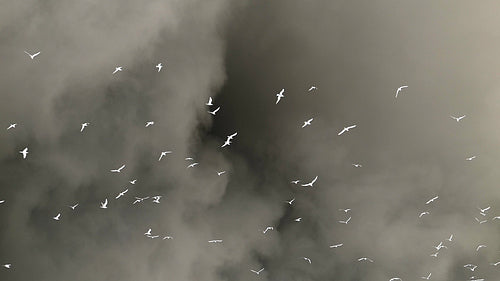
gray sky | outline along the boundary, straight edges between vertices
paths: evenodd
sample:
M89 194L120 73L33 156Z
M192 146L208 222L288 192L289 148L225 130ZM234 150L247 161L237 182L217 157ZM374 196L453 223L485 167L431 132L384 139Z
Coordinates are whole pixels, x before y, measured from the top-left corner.
M499 135L495 130L500 111L497 79L500 39L497 1L416 1L237 1L112 1L101 2L19 1L0 3L0 126L18 123L17 128L0 132L0 207L0 264L12 263L12 269L0 268L0 280L313 280L388 280L394 276L413 281L432 272L432 280L468 280L472 275L489 281L498 278L500 268L489 265L500 260L500 220L491 220L500 214L497 166ZM134 196L142 197L163 195L160 205L149 200L133 205ZM221 109L215 117L206 112L209 95ZM291 180L311 181L317 175L318 180L311 189L291 184ZM230 147L220 148L227 135L238 132ZM192 157L201 164L190 170L184 157ZM337 133L345 126L354 124L358 127L338 137ZM442 240L446 246L435 259L431 255ZM284 87L286 96L276 105L276 94ZM149 228L161 238L151 239L143 235ZM29 147L28 158L23 160L17 151ZM479 265L474 273L462 267L468 263ZM122 174L108 172L126 163ZM476 207L492 207L483 217ZM128 194L115 201L115 195L128 188ZM395 92L400 85L408 85L396 99ZM173 150L158 163L160 151ZM42 53L32 60L23 51ZM109 201L108 210L98 206L106 197ZM300 128L308 118L315 118L311 126ZM370 257L374 262L357 262L358 257ZM458 123L449 116L468 115ZM158 73L154 66L161 61L165 67ZM223 239L223 244L209 244L211 239ZM79 124L91 122L82 134ZM123 71L112 75L116 66L123 66ZM259 276L249 271L266 268ZM436 195L440 198L428 205L424 204ZM328 246L340 243L345 245L333 250ZM61 221L50 219L61 212ZM156 123L150 127L143 126L152 119ZM337 222L352 217L347 225ZM66 206L80 203L74 211ZM480 225L474 218L489 220ZM338 208L351 208L347 215ZM269 225L275 230L261 233ZM444 240L454 233L453 242ZM291 206L284 201L296 198ZM306 92L314 84L318 90ZM173 240L160 240L168 234ZM488 246L476 251L480 243ZM476 154L474 161L464 160ZM311 265L301 257L310 257Z

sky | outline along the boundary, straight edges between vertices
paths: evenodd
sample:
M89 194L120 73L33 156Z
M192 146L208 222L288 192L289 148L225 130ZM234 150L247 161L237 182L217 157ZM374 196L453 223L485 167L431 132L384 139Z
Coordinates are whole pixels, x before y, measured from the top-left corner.
M418 280L431 273L430 280L499 280L500 242L500 199L498 165L500 134L495 130L500 116L500 101L498 75L500 37L497 1L395 1L391 0L351 1L322 0L231 1L227 0L75 1L26 1L0 2L0 134L0 203L0 264L11 264L11 268L0 267L0 280L143 280L268 281L365 280ZM237 133L229 146L221 147L231 134ZM277 94L284 88L284 97L276 104ZM338 136L343 128L352 125L356 127ZM302 128L303 122L312 118L311 126ZM467 263L478 266L474 271L464 267ZM408 85L395 98L398 86ZM27 159L18 152L28 147ZM125 165L119 174L109 171ZM301 186L317 178L312 187ZM41 54L31 59L25 52ZM153 196L161 196L160 203L153 202ZM158 160L162 151L171 152ZM466 115L458 122L451 118ZM99 207L107 199L107 209ZM214 105L206 106L210 96ZM446 248L436 249L441 241ZM372 261L357 261L364 256ZM215 115L207 113L220 107ZM81 131L81 123L90 124ZM148 198L134 204L137 198Z

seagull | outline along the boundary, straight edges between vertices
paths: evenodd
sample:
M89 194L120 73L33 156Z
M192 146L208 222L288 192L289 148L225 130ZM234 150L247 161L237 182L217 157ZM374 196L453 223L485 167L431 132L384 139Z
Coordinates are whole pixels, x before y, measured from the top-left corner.
M257 271L251 269L250 271L258 275L265 269L263 268Z
M308 92L312 91L317 89L317 87L315 86L311 86L308 90Z
M207 112L215 116L218 111L220 110L220 106L218 107L214 110L213 111L209 111Z
M474 271L477 267L477 265L469 264L464 265L463 267L468 269L472 271Z
M468 161L471 161L476 158L476 156L472 156L465 159Z
M329 248L337 248L343 246L343 243L338 243L340 244L337 244L329 246Z
M169 236L165 236L162 238L163 240L168 239L173 239L173 237Z
M492 218L492 220L499 219L500 219L500 216L496 216Z
M121 171L126 165L125 164L120 167L121 168L110 170L110 171L114 173L120 173Z
M158 195L156 196L151 197L153 198L153 203L159 204L160 203L159 199L160 200L162 196Z
M476 251L479 251L479 249L487 247L486 245L478 245L476 249Z
M312 181L306 184L304 184L300 185L304 187L308 186L313 187L313 185L316 181L318 178L318 176L316 176Z
M224 241L222 240L209 240L208 243L221 243Z
M115 198L116 199L118 199L123 196L128 192L128 189L124 190L124 191L119 193Z
M231 140L237 135L237 132L236 132L231 135L227 136L227 138L223 145L221 147L229 146L231 144Z
M163 66L162 67L162 63L158 63L156 66L157 69L158 67L158 72L160 72Z
M81 124L81 128L80 132L84 132L83 131L85 128L86 127L91 123L85 122L87 123L83 123Z
M191 157L186 157L185 160L188 161L195 160Z
M340 135L341 135L345 132L347 132L351 129L356 127L358 125L350 125L352 126L344 127L342 130L342 131L337 134Z
M478 207L477 207L480 211L480 213L484 215L486 211L490 210L491 207L489 206L487 207L483 209L482 209Z
M2 265L2 266L8 269L10 269L12 265L10 264L6 264Z
M59 221L60 219L61 214L59 212L57 215L53 217L54 220Z
M311 121L312 122L314 118L310 118L309 120L303 122L305 123L302 125L302 129L303 128L307 126L311 125Z
M373 260L369 258L365 257L362 257L357 259L359 261L368 261L372 263L373 263Z
M139 203L149 198L149 196L143 198L135 197L136 200L131 204L133 204Z
M25 53L30 56L30 57L32 60L41 53L40 51L34 54L33 55L29 53L26 51L23 52Z
M297 184L301 181L299 180L294 180L290 182L293 184Z
M220 171L216 173L218 174L216 175L220 176L225 173L227 172L225 171Z
M166 156L168 154L172 153L172 151L162 151L158 160L159 161L161 161L162 157Z
M13 129L11 128L16 128L17 124L18 123L13 123L12 125L11 123L7 129L8 130Z
M232 143L228 140L227 139L221 147L222 147L228 146Z
M355 166L353 167L359 168L363 166L360 164L355 163L351 165Z
M433 202L434 201L440 197L438 196L436 196L426 202L425 204L427 205Z
M146 237L153 239L160 237L158 236L160 235L156 235L152 236L154 235L150 235Z
M402 279L398 277L393 278L389 279L389 281L401 280L402 281Z
M144 235L148 236L152 235L151 234L152 229L150 227L146 233L144 233Z
M451 234L449 238L447 240L451 242L453 238L453 234Z
M227 137L228 140L232 140L237 134L237 132L234 133L228 136Z
M79 205L77 202L76 204L72 206L67 206L73 210L77 209L75 208Z
M122 67L120 66L116 67L115 68L115 69L113 73L111 74L114 74L119 71L122 71Z
M500 261L495 263L490 263L490 265L496 266L500 265Z
M349 212L351 209L349 208L345 209L339 209L339 211L343 211L345 213Z
M274 230L274 227L270 226L266 227L267 228L263 231L264 235L268 230Z
M434 249L435 247L438 251L442 248L448 248L442 244L444 243L442 242L440 242L439 245L435 246Z
M209 99L207 103L205 104L208 106L212 106L213 105L212 101L213 103L212 97L209 97Z
M419 217L420 219L423 215L427 215L430 214L430 213L426 211L421 213L420 213Z
M294 220L294 221L299 222L300 222L302 218L300 217L295 219Z
M100 203L100 208L105 209L107 208L108 201L106 197L105 201Z
M155 122L153 121L147 121L145 125L146 128L150 126L154 125Z
M311 260L310 259L306 257L302 257L304 260L311 264Z
M137 180L135 179L128 182L130 183L134 185L135 185L135 184Z
M400 93L402 89L409 87L405 85L400 87L399 87L396 92L395 98L397 98L399 93Z
M196 162L194 163L193 163L187 166L187 168L192 168L199 164L200 163Z
M350 216L347 220L343 221L339 221L339 223L348 224L349 220L350 222L351 217Z
M292 205L295 200L295 198L294 198L289 201L284 201L290 205Z
M463 115L459 117L449 116L454 119L458 122L461 122L459 121L467 116L465 115Z
M0 204L4 203L6 201L4 200L0 200Z
M427 277L421 277L421 279L424 279L429 280L431 276L432 273L429 273Z
M430 256L435 257L437 257L439 252L437 252L435 253L430 255Z
M23 159L26 159L28 153L28 149L27 147L25 148L21 151L18 152L23 155Z
M478 218L475 218L478 223L481 224L488 222L487 221L487 220L480 221Z
M285 89L284 88L276 95L277 97L276 104L278 104L278 102L282 99L280 98L284 98L283 92L284 94Z

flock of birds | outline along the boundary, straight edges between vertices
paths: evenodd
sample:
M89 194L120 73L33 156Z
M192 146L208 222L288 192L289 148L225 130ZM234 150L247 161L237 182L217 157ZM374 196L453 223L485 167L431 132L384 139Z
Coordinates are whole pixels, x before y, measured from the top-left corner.
M474 217L478 224L482 224L488 222L488 211L492 208L489 206L484 208L478 208L480 217ZM133 200L132 204L137 204L149 199L154 203L159 204L162 197L160 194L155 196L137 197ZM147 238L154 239L162 237L163 240L170 240L174 238L170 235L158 234L153 234L150 227L144 234ZM303 187L308 187L312 188L319 178L316 176L308 182L303 183L298 179L292 180L291 183ZM441 249L447 249L449 245L445 245L442 240L434 247L436 251L429 256L437 258ZM350 208L338 209L345 214L346 218L342 220L338 220L338 224L348 224L352 217L348 215L351 210ZM237 136L237 132L232 133L234 134L229 135L220 147L223 148L232 144L232 140ZM338 136L343 135L358 126L354 124L342 128L338 133ZM276 96L276 105L285 98L285 89L281 89ZM121 173L126 167L126 163L117 168L108 170L112 173ZM473 272L479 267L470 263L463 265L464 268ZM108 209L108 199L106 198L98 204L100 209ZM27 159L29 151L27 146L19 152L23 159ZM359 257L356 261L373 263L375 261L368 257ZM130 189L126 189L118 193L114 198L118 199L125 196ZM402 91L408 87L406 84L397 88L395 98L397 98ZM173 151L161 151L158 160L160 161ZM314 118L311 118L303 122L301 129L311 125ZM266 226L262 231L263 235L274 230L274 226ZM88 122L81 123L80 132L82 133L91 124ZM208 110L208 114L215 115L222 108L219 106L212 110ZM265 268L261 268L257 270L251 269L249 271L259 276L265 269ZM328 246L331 250L344 246L343 242ZM424 203L428 205L439 199L439 196L434 196ZM26 51L25 52L32 60L42 53L38 52L32 54ZM61 211L51 218L55 221L60 221L62 216ZM7 131L13 130L17 127L18 123L12 123L7 127ZM432 273L428 272L425 276L421 276L420 279L431 280ZM291 206L295 203L296 199L292 198L283 202ZM223 243L223 239L211 239L207 243ZM123 66L117 66L112 73L113 74L123 71ZM486 279L473 276L468 281L483 281ZM214 106L212 97L209 97L206 106L210 107ZM153 126L156 122L148 120L145 124L146 128ZM430 211L423 211L417 216L420 218L430 214ZM467 116L463 115L458 117L449 116L458 122ZM481 244L476 247L476 252L487 247L487 245ZM12 269L12 263L6 263L1 266L7 269ZM155 67L159 73L163 67L162 63L158 63ZM308 257L300 257L307 263L312 264L312 260ZM186 168L194 168L200 163L192 162ZM74 211L79 205L79 203L67 206ZM312 86L307 90L310 92L317 90L317 86ZM491 221L500 220L500 216L494 216L490 218ZM137 179L129 180L130 185L136 185ZM452 233L446 240L451 243L454 237ZM500 265L500 261L489 263L495 267ZM217 171L217 176L222 176L227 171ZM388 280L390 281L403 280L399 277L394 277ZM470 161L474 160L477 156L471 156L464 160ZM360 164L356 163L351 164L356 168L364 167ZM301 222L303 218L299 217L294 219L295 222ZM195 161L190 156L184 159L190 161ZM6 200L0 200L0 204L6 203Z

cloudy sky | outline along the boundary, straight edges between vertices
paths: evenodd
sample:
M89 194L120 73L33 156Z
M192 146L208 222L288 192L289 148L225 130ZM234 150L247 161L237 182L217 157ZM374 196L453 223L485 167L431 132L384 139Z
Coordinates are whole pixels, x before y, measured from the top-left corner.
M432 273L431 280L499 280L500 266L490 265L500 261L500 205L498 181L500 99L498 73L500 41L499 1L401 1L387 0L353 1L321 0L231 1L227 0L75 1L25 1L0 2L0 200L0 264L12 264L11 268L0 267L0 280L121 280L125 281L194 280L215 281L243 280L296 281L312 280L417 280ZM221 148L228 135L238 132L231 145ZM355 123L357 127L339 136L341 128ZM276 105L276 94L285 89L284 98ZM300 186L318 176L312 188ZM18 152L27 146L29 153L26 159ZM478 266L474 272L462 266L470 263ZM106 198L109 202L107 210L98 207ZM408 85L395 99L396 88ZM304 121L314 118L311 125L301 129ZM162 196L159 204L153 203L151 196ZM158 239L143 234L150 228ZM158 161L161 151L173 152ZM221 107L214 117L206 111ZM41 53L32 60L25 52ZM150 197L134 205L135 197ZM115 199L119 192L129 189L125 196ZM121 173L109 172L125 164ZM458 122L449 116L467 116ZM81 123L91 123L81 133ZM159 73L155 66L160 62L164 66ZM448 248L435 249L441 241ZM374 261L357 262L363 256ZM265 268L259 275L249 271ZM491 207L481 215L477 209ZM214 106L205 105L212 96ZM123 71L112 74L118 65ZM223 243L207 243L218 238ZM60 213L60 221L51 219ZM263 233L269 225L275 229Z

